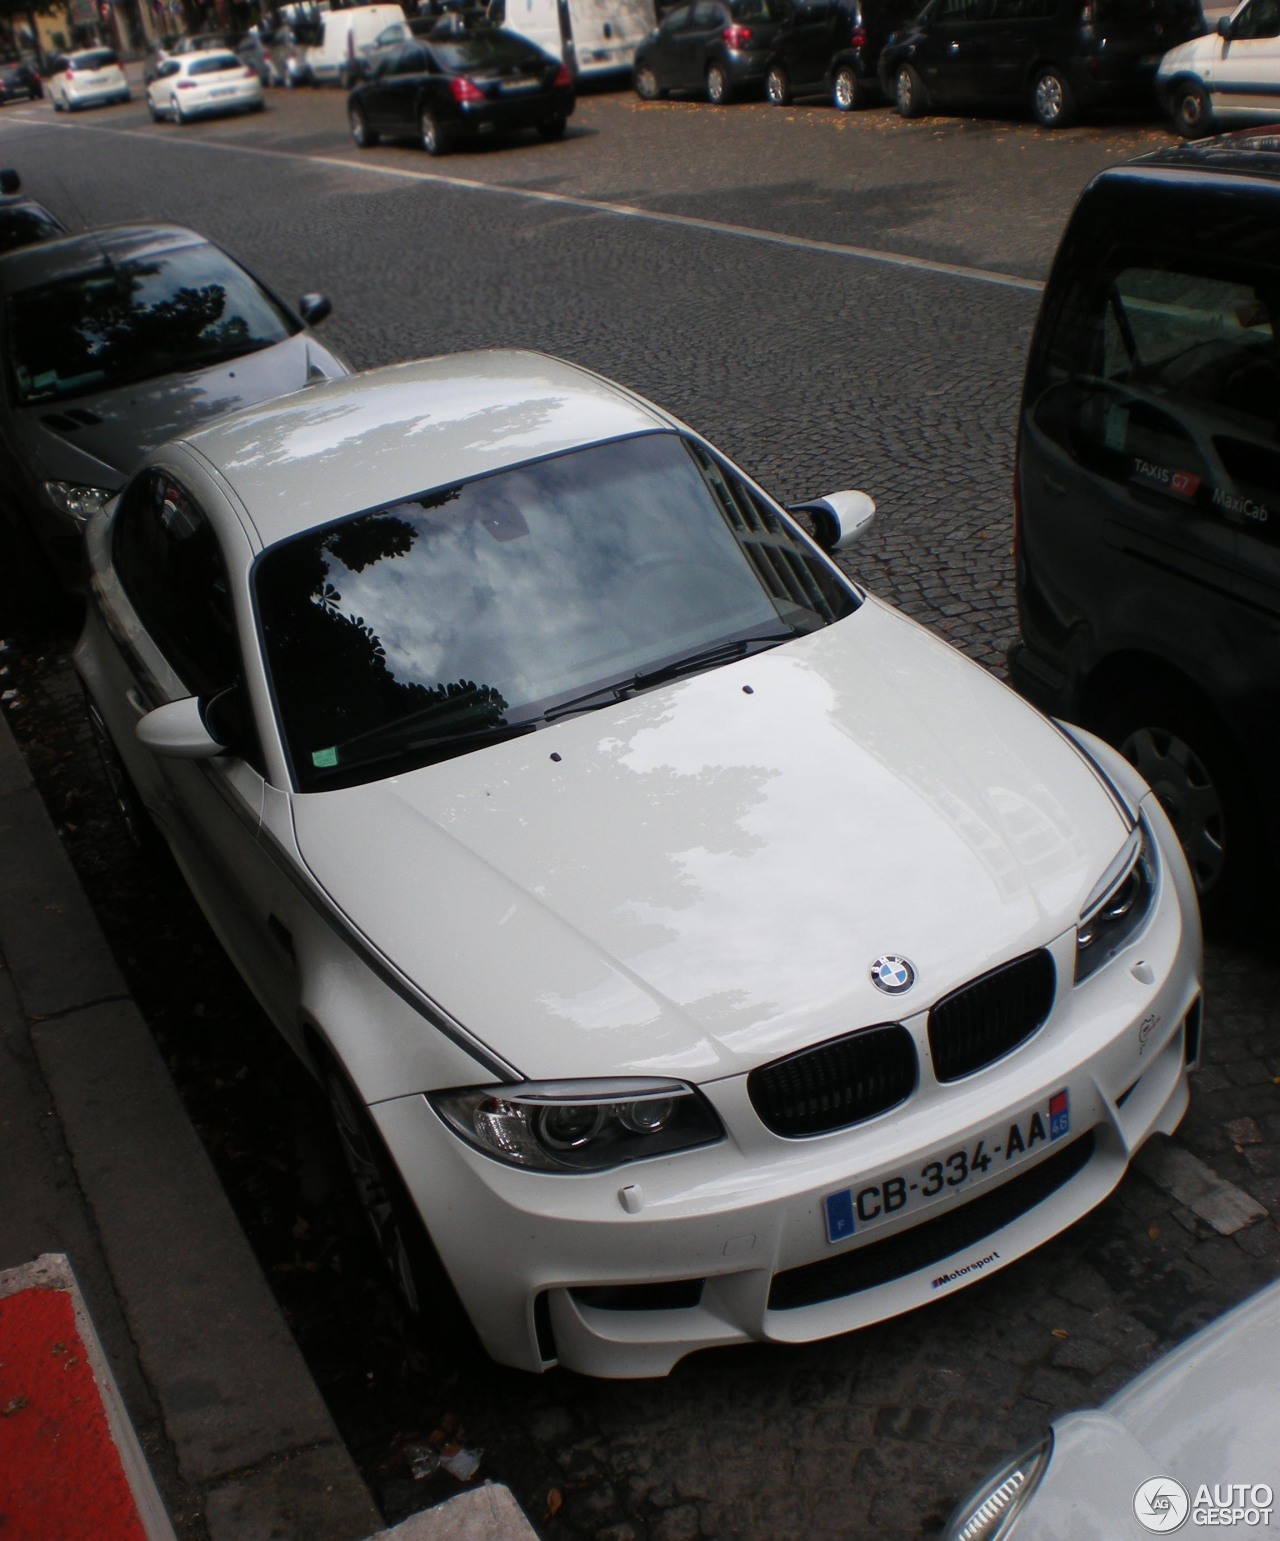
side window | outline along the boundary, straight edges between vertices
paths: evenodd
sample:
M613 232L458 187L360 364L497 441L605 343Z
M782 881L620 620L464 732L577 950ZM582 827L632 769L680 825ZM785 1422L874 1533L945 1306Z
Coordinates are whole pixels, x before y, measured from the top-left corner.
M661 30L665 35L681 31L689 24L690 10L688 6L680 6L666 14L661 24Z
M140 620L187 687L195 694L211 695L238 681L240 672L229 580L214 534L197 503L179 483L162 470L149 471L135 481L124 498L113 529L113 555L119 578Z
M1254 0L1233 23L1231 36L1233 40L1252 40L1277 37L1280 33L1280 0Z
M716 27L726 22L727 18L719 6L713 3L707 3L703 2L695 4L692 9L691 26L696 30L708 29Z
M1067 397L1066 423L1071 451L1090 469L1137 492L1201 510L1220 520L1280 536L1280 355L1271 287L1225 265L1218 271L1182 271L1154 262L1138 262L1104 273L1089 292L1088 314L1076 328L1077 346Z

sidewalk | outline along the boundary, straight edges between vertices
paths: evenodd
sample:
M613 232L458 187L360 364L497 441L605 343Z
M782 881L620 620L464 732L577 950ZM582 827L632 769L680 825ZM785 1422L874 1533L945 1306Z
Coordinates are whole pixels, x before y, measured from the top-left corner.
M44 1253L66 1253L136 1433L180 1541L351 1541L387 1532L294 1343L95 921L6 723L0 719L0 1270L24 1265ZM485 1485L405 1522L394 1531L397 1540L514 1541L535 1535L505 1486Z

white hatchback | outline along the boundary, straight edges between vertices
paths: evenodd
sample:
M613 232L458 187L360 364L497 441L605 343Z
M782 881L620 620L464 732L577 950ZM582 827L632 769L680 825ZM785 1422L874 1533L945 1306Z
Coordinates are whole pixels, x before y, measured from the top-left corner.
M937 1299L1015 1260L1103 1200L1146 1138L1178 1125L1200 1043L1201 945L1195 894L1180 847L1157 800L1115 750L1042 717L986 672L852 583L797 522L809 518L829 551L849 547L873 514L864 493L837 492L789 514L695 433L654 405L585 371L540 355L487 351L382 369L237 413L150 454L114 505L87 525L93 592L76 660L125 811L155 820L236 965L326 1089L363 1202L409 1303L423 1310L443 1268L490 1354L508 1365L613 1376L664 1374L687 1352L720 1343L817 1340Z
M1231 16L1220 18L1216 31L1184 43L1166 53L1158 65L1156 86L1174 130L1185 138L1195 138L1212 133L1219 126L1273 123L1280 114L1280 0L1244 0Z
M79 108L131 101L131 91L116 54L112 50L99 48L84 50L56 57L51 63L45 83L46 92L55 110L73 111Z
M169 57L159 64L156 77L147 88L147 105L153 121L169 119L181 125L197 117L236 112L256 112L264 109L264 89L259 74L231 51L190 52Z

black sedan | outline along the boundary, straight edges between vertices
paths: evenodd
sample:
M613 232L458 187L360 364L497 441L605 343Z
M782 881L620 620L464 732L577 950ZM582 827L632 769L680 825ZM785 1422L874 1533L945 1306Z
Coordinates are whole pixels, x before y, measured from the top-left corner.
M765 78L775 47L784 30L789 10L786 0L695 0L672 9L636 51L633 80L636 92L643 100L655 100L672 92L703 92L711 103L723 106L748 87L758 87Z
M376 144L380 137L418 139L429 154L440 155L454 143L524 129L536 129L545 141L561 138L575 105L575 91L569 69L525 38L503 28L484 25L454 26L447 17L434 32L388 50L378 61L375 77L350 92L348 107L353 141L362 148Z
M43 96L43 85L39 75L26 61L12 60L0 64L0 104L23 99L36 99Z

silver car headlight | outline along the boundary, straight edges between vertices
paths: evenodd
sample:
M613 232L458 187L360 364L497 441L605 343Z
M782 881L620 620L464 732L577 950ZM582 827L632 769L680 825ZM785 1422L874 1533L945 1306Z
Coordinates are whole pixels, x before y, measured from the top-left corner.
M700 1094L684 1083L653 1080L582 1081L471 1088L426 1094L432 1106L454 1131L482 1152L514 1166L551 1172L594 1171L712 1143L724 1136L719 1119Z
M997 1541L1008 1535L1019 1513L1032 1496L1050 1460L1053 1440L1051 1430L1045 1437L992 1474L956 1509L945 1531L945 1541Z
M115 494L108 489L59 481L45 481L44 491L51 504L56 510L81 524L86 523L90 517L100 512Z
M1078 922L1075 979L1078 984L1109 962L1145 923L1153 904L1156 890L1155 842L1144 820L1140 821L1120 855L1104 875L1086 903Z

